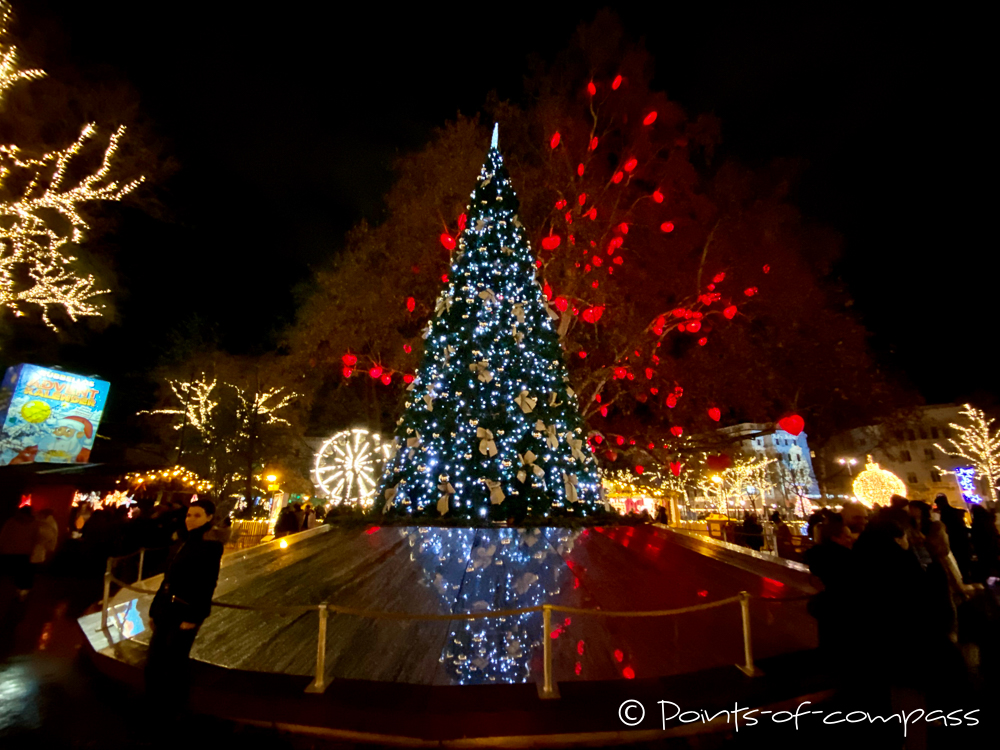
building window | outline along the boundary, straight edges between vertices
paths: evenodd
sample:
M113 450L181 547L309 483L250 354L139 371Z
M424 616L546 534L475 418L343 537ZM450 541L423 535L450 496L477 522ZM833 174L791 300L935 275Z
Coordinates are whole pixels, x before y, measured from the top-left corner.
M917 484L918 480L917 475L914 473L909 473L908 476L908 482L911 484Z
M941 483L941 476L939 472L933 469L930 473L931 481L935 483Z
M923 427L922 426L919 430L919 434L921 439L924 440L928 438L927 433Z
M948 427L943 427L942 431L944 438L949 439L951 438L951 429Z
M902 450L900 456L900 460L903 462L908 462L912 460L910 452L907 450Z
M894 431L894 435L897 441L901 441L904 439L904 435L903 431L899 430L895 430L897 431Z
M915 433L912 429L908 429L907 431L906 429L906 434L907 440L908 440L912 441L916 439Z
M932 439L938 439L939 435L939 433L937 427L932 427L931 430Z
M925 458L932 460L936 457L932 448L924 448Z

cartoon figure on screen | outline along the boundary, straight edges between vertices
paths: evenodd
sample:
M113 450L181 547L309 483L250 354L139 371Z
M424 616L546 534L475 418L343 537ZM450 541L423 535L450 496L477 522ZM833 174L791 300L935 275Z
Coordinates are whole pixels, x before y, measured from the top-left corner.
M51 433L41 438L37 445L24 448L9 463L14 464L36 462L73 462L84 463L89 460L90 449L84 446L93 439L93 425L88 419L78 416L66 416L59 418Z

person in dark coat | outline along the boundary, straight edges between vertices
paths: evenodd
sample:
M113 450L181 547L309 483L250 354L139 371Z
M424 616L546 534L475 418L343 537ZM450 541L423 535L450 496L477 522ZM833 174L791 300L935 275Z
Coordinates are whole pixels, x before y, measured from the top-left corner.
M276 539L291 534L299 532L299 525L292 506L285 506L280 512L275 524L274 535Z
M763 527L758 521L755 513L747 513L742 524L742 529L745 539L745 546L758 551L763 547Z
M847 644L854 629L857 604L859 574L851 550L856 538L838 513L824 522L823 542L812 547L805 552L805 559L811 574L819 578L824 589L809 601L808 610L817 620L820 649L832 660L843 658L847 652Z
M973 505L971 511L972 517L971 540L978 560L973 566L973 580L980 583L984 583L991 577L1000 575L1000 536L992 513L980 505Z
M34 580L34 570L31 565L30 559L38 540L38 525L30 506L19 507L14 515L4 523L0 532L0 574L6 574L11 578L21 601L26 599Z
M198 500L190 504L185 520L186 534L182 543L170 559L166 573L149 609L153 632L148 651L146 670L147 694L166 705L182 709L187 701L189 654L200 626L210 613L212 597L217 583L223 546L219 541L204 537L210 531L215 508L209 500Z

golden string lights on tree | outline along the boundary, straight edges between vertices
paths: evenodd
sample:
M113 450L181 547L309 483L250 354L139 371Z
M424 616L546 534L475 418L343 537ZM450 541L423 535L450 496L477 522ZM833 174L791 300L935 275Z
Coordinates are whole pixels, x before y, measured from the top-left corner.
M284 393L285 387L274 387L252 391L228 383L236 392L240 402L239 413L244 423L249 427L249 423L259 417L263 417L262 425L284 424L289 425L289 421L276 414L290 405L299 394L292 392Z
M79 205L96 200L119 201L143 181L143 177L124 183L109 179L113 159L125 130L123 125L112 134L99 165L94 171L67 184L66 179L70 164L97 132L94 123L83 126L77 141L64 148L36 156L26 154L16 145L0 145L0 189L6 198L0 202L0 309L7 307L17 316L23 316L22 304L35 304L40 308L43 321L54 330L59 330L49 315L59 307L75 322L79 317L100 316L102 307L94 298L109 291L97 288L95 277L78 272L72 265L76 259L69 251L70 246L81 242L88 225L79 212ZM15 48L3 42L11 10L6 3L0 3L0 104L8 90L20 81L36 79L45 75L42 70L22 70L18 68Z
M33 69L23 70L18 67L17 60L17 49L13 46L7 46L4 41L11 16L11 9L9 4L5 2L0 2L0 104L7 91L17 83L23 80L30 80L45 77L45 72L39 69Z
M142 488L154 488L166 485L178 484L195 492L205 492L211 490L214 485L200 477L195 473L181 466L177 465L172 467L144 472L136 472L125 474L123 481L133 487L133 491L137 491Z
M906 496L906 485L898 476L888 470L882 469L869 455L865 469L858 474L853 483L853 490L856 497L863 503L869 507L877 505L889 507L892 495Z
M966 460L973 466L977 475L986 479L992 502L997 500L996 485L1000 478L1000 433L990 429L995 419L987 420L983 411L975 408L966 403L960 413L969 420L970 425L949 424L951 428L957 431L957 438L949 439L951 450L935 444L938 449L950 456Z
M180 430L186 425L190 425L202 435L207 435L210 430L213 413L219 402L211 397L218 381L214 378L210 380L203 374L191 381L169 380L167 382L179 404L179 408L165 408L139 411L138 414L163 415L177 415L182 417L181 421L173 425L174 429Z

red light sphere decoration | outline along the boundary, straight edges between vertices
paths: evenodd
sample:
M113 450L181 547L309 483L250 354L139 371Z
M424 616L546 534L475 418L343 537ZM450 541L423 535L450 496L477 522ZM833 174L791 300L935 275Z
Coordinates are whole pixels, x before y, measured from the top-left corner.
M625 163L623 167L624 171L630 173L638 166L638 161L634 156Z
M597 136L593 136L589 144L589 150L592 151L596 150L597 146L598 146L599 140Z
M674 231L675 226L673 222L668 221L661 224L660 227L661 231L668 233Z
M454 249L456 245L456 241L451 235L447 233L442 233L439 238L442 245L449 251Z
M643 120L643 125L648 126L654 123L657 118L657 112L654 110L647 114Z
M459 231L464 231L466 227L467 223L467 216L464 212L458 216L457 220L457 224Z
M413 312L415 309L415 298L409 296L406 301L406 307L409 312Z
M613 90L617 90L620 86L623 80L622 76L619 73L613 80L611 86Z
M676 437L681 437L683 433L683 427L676 425L670 428L670 432Z
M640 475L644 473L644 467L641 465L636 465L635 469L636 473Z
M679 477L681 472L682 466L682 462L670 462L669 466L671 471L675 477Z
M590 96L596 95L597 91L595 83L592 81L587 84L587 90Z
M721 410L716 407L710 407L707 411L709 417L714 421L718 422L721 418Z
M557 248L561 243L561 236L554 234L542 238L541 244L543 249L551 251Z
M346 366L342 368L342 373L345 378L350 378L353 373L353 368Z
M618 171L614 173L612 178L612 182L616 184L620 183L624 177L624 173L622 171Z
M369 374L372 379L378 379L382 376L383 372L383 368L377 364L369 370Z
M416 377L412 374L406 373L408 374L404 374L403 379L404 383L408 384L413 382L415 378Z
M561 136L558 131L553 134L550 140L550 148L553 149L557 148L561 140Z
M605 309L603 305L596 306L583 310L580 317L586 322L596 324L602 316Z
M752 297L758 293L758 288L754 286L755 287L750 287L744 290L744 294L748 297Z
M660 190L655 190L652 194L653 200L657 203L662 203L664 200L664 196Z
M383 373L380 379L381 383L387 386L391 384L392 378L391 374L387 373Z
M737 312L737 307L734 305L729 305L723 310L723 314L725 318L729 319L733 319Z
M793 414L780 419L777 423L778 427L788 433L794 436L798 436L804 429L804 420L799 414Z
M356 365L358 360L356 355L348 353L342 356L342 362L348 367L352 367Z

